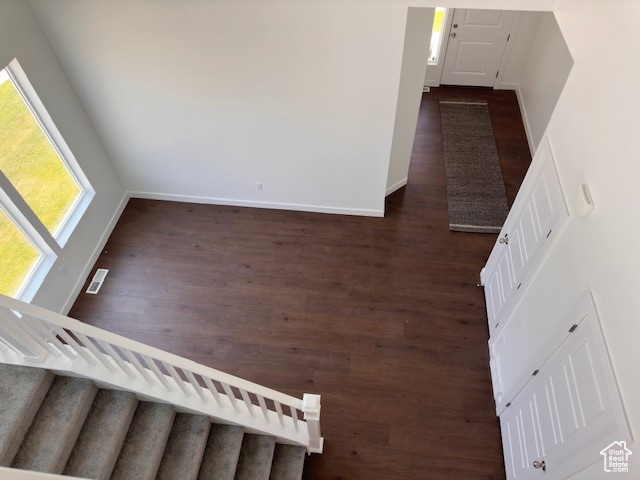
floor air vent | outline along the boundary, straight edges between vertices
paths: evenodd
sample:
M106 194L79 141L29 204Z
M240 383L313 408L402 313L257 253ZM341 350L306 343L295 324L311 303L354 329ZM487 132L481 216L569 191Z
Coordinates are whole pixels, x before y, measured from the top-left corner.
M97 294L100 289L109 270L101 268L96 271L93 277L87 290L86 289L86 293L91 294Z

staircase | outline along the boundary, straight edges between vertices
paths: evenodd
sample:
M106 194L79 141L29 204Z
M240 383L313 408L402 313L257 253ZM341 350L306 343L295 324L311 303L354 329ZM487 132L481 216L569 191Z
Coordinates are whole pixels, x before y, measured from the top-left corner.
M134 394L126 391L99 388L89 379L55 375L45 369L25 366L0 364L0 466L83 478L149 480L155 479L204 480L301 480L306 452L305 446L277 443L274 436L245 433L242 427L212 423L209 416L187 413L178 413L171 404L138 400Z
M143 480L148 479L268 479L299 480L302 476L305 454L322 453L324 440L320 428L321 395L304 393L301 398L286 394L78 321L43 308L0 295L0 479L55 479L62 475L75 478Z

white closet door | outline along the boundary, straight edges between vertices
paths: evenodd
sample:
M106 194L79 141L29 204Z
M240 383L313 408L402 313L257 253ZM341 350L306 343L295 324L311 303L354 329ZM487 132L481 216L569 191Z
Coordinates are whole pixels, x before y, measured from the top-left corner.
M539 265L546 247L568 215L560 183L548 142L544 139L538 148L524 182L486 265L481 274L482 283L485 287L488 319L491 336L504 326L506 318L518 299L528 278Z
M591 297L584 300L588 303L588 313L543 365L533 372L533 378L510 404L500 417L507 475L511 479L543 478L542 468L534 468L535 461L545 463L544 478L548 480L565 478L601 460L600 452L614 441L630 440L630 434L608 356Z

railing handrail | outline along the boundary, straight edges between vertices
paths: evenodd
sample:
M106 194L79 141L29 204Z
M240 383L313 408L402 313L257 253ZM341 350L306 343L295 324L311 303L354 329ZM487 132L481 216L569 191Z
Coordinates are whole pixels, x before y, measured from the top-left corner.
M178 368L187 370L193 373L264 397L299 410L303 409L303 400L297 398L209 367L185 358L102 329L38 306L26 303L0 294L0 306L19 312L69 330L83 334L155 359L160 359Z
M48 368L61 375L82 376L110 388L123 389L134 392L146 399L166 403L225 422L242 426L250 431L273 435L282 441L306 446L308 453L322 453L323 443L320 430L320 396L306 393L300 399L220 371L165 351L82 322L35 305L0 295L0 358L4 362Z

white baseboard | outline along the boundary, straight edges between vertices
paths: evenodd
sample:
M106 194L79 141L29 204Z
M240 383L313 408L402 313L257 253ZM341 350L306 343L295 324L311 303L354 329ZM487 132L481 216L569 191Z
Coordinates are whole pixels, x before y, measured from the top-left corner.
M501 83L496 83L493 88L496 90L508 90L517 91L518 87L518 83L500 82Z
M408 179L409 178L405 177L391 186L386 189L385 197L386 196L387 196L401 188L406 185L407 185Z
M67 315L80 293L83 286L99 256L104 248L112 232L127 204L130 197L129 196L128 192L126 192L106 227L96 247L92 253L84 268L82 273L72 291L65 303L61 314Z
M522 95L519 83L515 84L515 90L518 102L522 117L528 144L532 157L535 153L535 147L532 134L531 129L526 110L522 97Z
M362 209L353 209L337 207L282 203L240 200L225 198L196 196L173 194L169 194L154 192L128 191L129 198L137 198L206 204L274 209L322 213L348 215L376 217L384 217L384 210Z
M528 144L532 157L535 152L535 147L532 134L530 125L527 114L526 109L523 102L521 89L519 83L501 83L494 86L494 89L499 90L510 90L515 91L521 114L524 126Z

